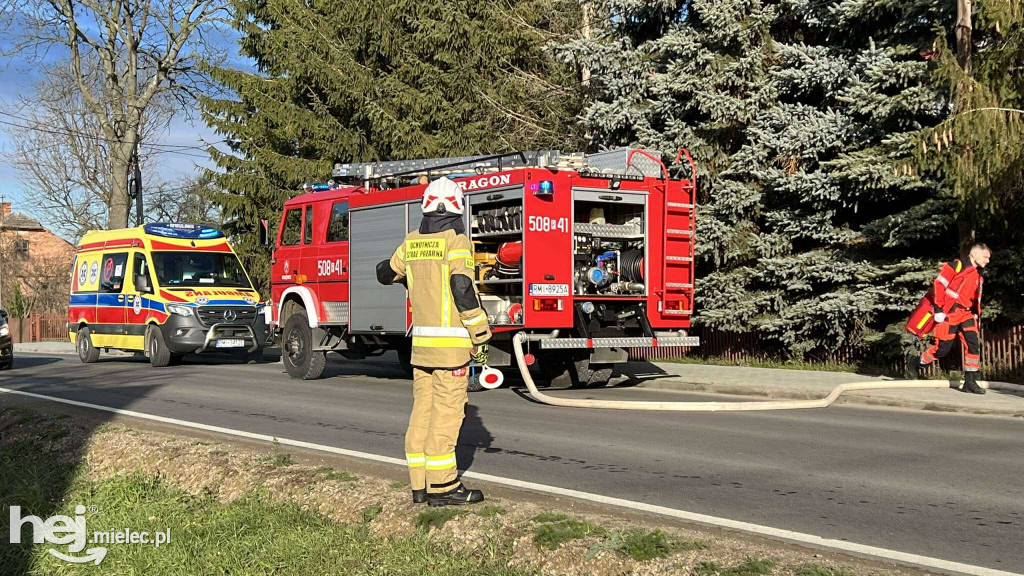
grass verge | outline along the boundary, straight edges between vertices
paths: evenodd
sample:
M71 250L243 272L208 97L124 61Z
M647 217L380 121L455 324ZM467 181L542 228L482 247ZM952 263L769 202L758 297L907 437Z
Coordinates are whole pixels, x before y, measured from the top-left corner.
M0 547L0 575L70 574L315 574L464 575L514 576L530 574L585 576L692 574L696 576L766 576L770 574L808 576L907 575L907 569L884 571L852 558L840 567L811 560L811 554L767 542L691 529L636 525L615 516L569 515L550 505L491 498L482 506L432 509L410 502L407 483L323 466L304 465L302 455L286 455L276 445L264 451L102 422L98 418L72 417L0 405L0 522L7 522L12 505L22 506L22 518L30 514L45 519L58 514L73 516L79 503L91 510L84 515L89 533L125 530L155 532L170 530L171 541L163 545L110 545L102 564L70 564L48 553L50 547L71 554L68 545L32 544L29 526L24 527L22 543Z

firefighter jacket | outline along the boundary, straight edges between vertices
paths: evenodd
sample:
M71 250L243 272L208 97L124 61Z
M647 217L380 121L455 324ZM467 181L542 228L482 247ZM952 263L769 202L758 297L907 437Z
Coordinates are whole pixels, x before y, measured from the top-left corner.
M412 310L412 365L429 368L456 368L468 364L472 347L487 341L491 335L486 314L483 310L473 280L474 253L468 237L449 228L435 233L410 232L388 261L378 264L378 280L383 283L404 282L408 289Z
M965 318L973 314L981 314L981 300L983 279L975 266L969 265L965 267L959 259L944 265L939 275L934 282L934 309L936 313L940 312L948 316L954 315ZM950 320L956 323L962 320Z

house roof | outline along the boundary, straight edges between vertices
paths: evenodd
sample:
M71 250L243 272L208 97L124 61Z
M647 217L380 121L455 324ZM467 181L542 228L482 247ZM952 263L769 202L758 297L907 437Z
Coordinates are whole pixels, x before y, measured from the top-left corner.
M23 214L16 212L12 212L11 214L0 219L0 230L46 231L45 229L39 222Z

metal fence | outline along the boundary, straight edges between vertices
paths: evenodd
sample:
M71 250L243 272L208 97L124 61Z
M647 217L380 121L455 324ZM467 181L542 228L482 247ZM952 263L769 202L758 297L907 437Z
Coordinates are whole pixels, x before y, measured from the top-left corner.
M9 318L8 322L10 326L11 334L14 343L21 343L51 341L68 341L67 319L65 315L34 315L24 318Z
M705 328L690 333L701 338L701 345L697 347L630 348L630 359L651 361L676 359L690 357L695 359L708 358L746 364L771 363L779 358L766 351L757 334L724 332ZM982 369L985 378L998 378L1024 382L1024 326L994 328L982 326L981 332L982 348ZM884 370L896 374L902 373L905 367L902 361L883 363L872 357L873 353L868 347L844 346L833 352L807 357L802 360L808 364L848 364L859 365L874 371ZM922 370L922 374L936 376L943 370L959 370L961 363L960 345L956 345L953 352L939 363Z

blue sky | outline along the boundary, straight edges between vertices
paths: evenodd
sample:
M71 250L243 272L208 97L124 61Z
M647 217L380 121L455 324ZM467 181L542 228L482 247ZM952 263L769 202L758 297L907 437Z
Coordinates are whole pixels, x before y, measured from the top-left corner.
M153 173L143 175L143 181L157 181L174 182L196 174L202 169L213 165L203 150L188 150L181 153L163 153L159 155ZM23 57L0 62L0 98L4 104L16 103L19 98L32 95L38 76L36 71L38 67ZM174 117L167 131L159 135L158 143L168 145L196 146L221 139L202 122L197 109L191 112L191 120L182 113ZM19 181L17 173L2 157L3 153L11 151L12 147L9 134L10 127L0 125L0 195L13 202L15 211L30 212L28 205L19 207L24 185ZM226 37L222 40L231 53L228 64L233 67L253 70L252 62L238 54L234 38ZM4 39L0 39L0 44L7 44ZM18 121L5 117L7 121Z

